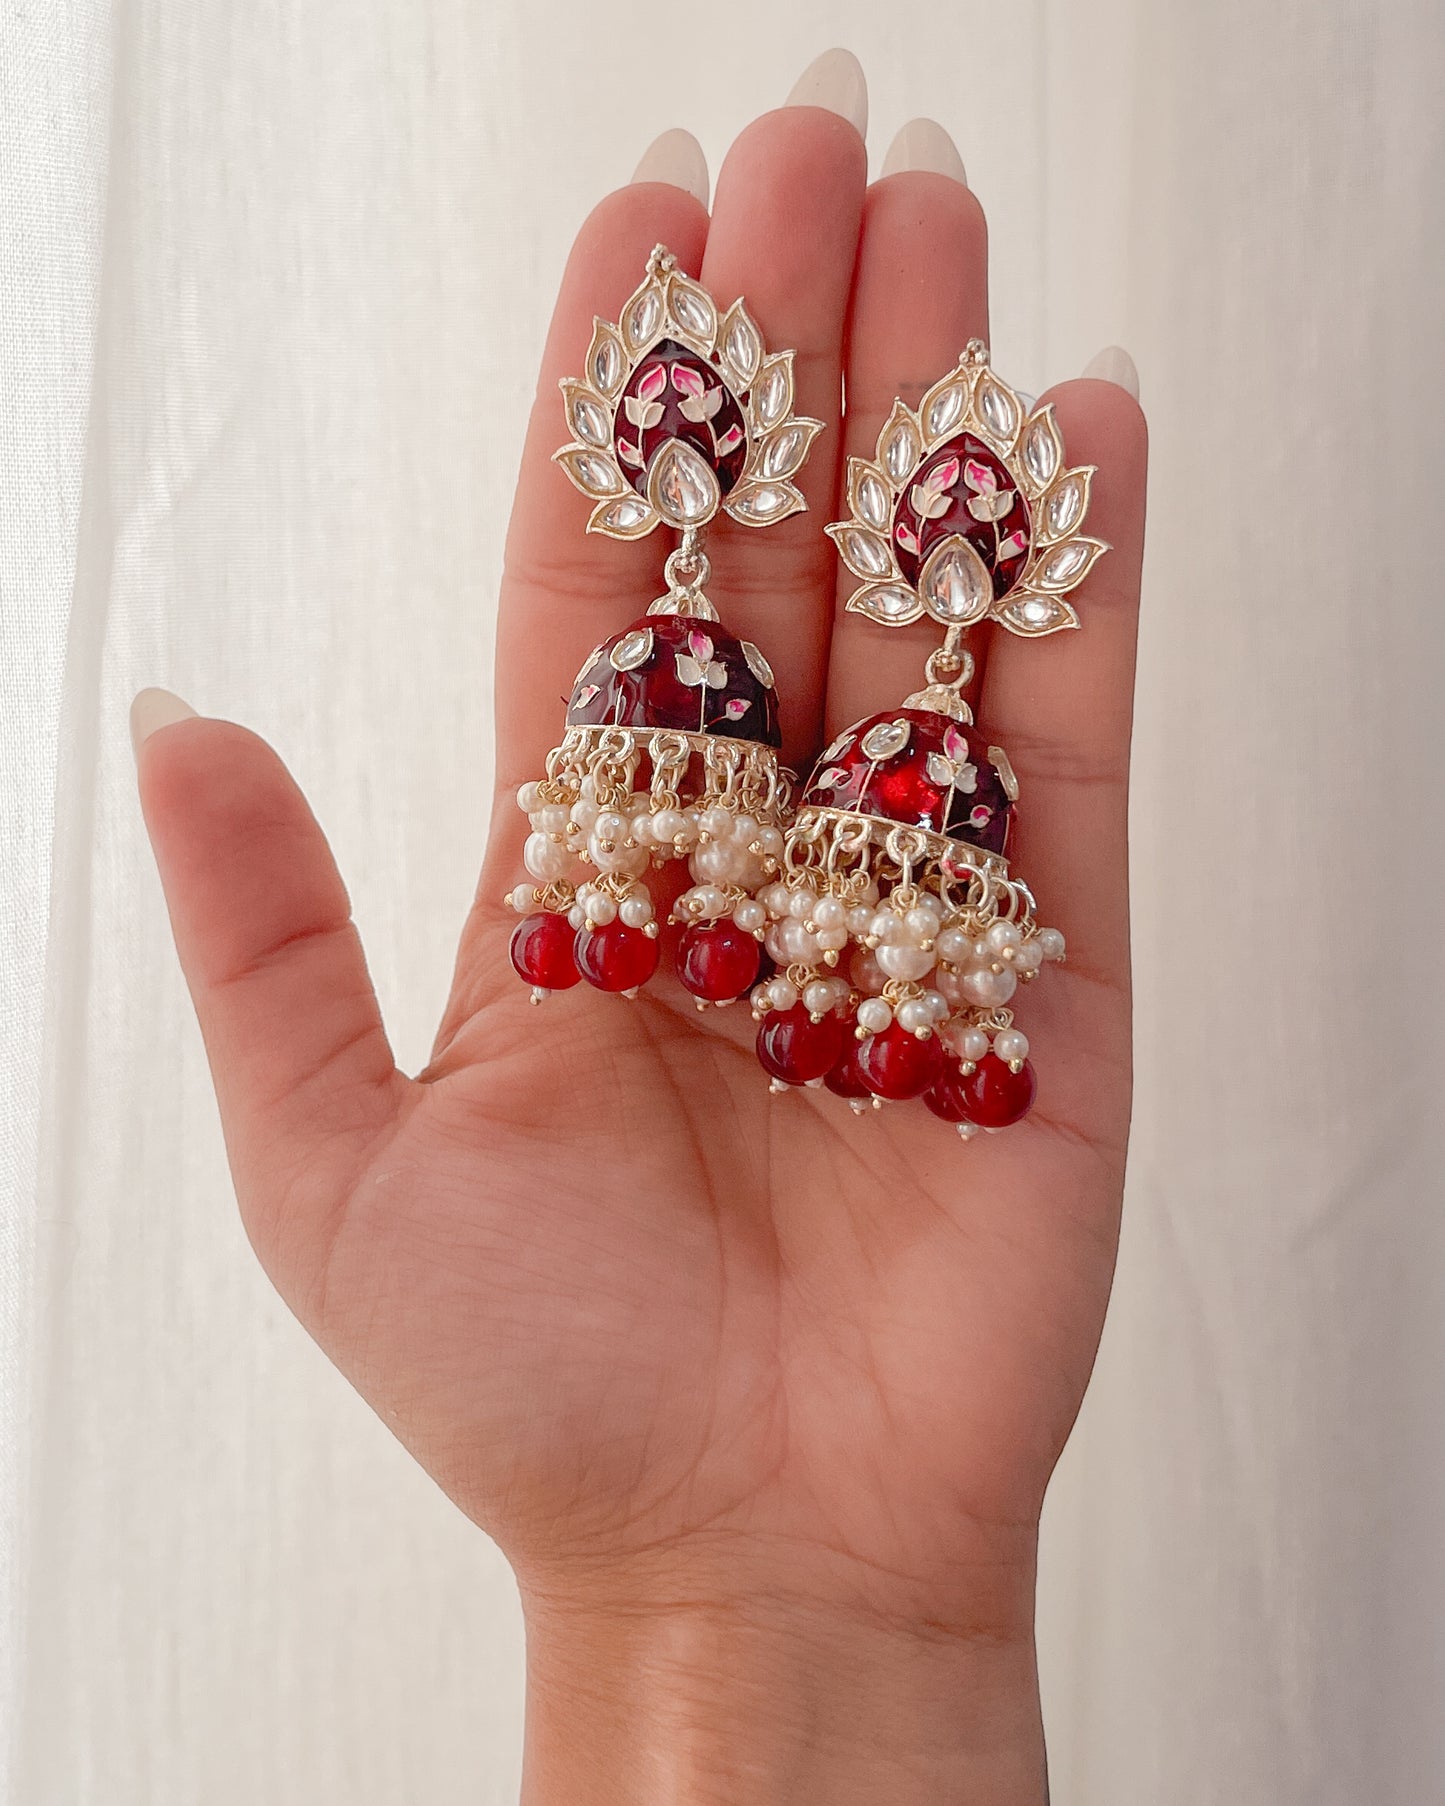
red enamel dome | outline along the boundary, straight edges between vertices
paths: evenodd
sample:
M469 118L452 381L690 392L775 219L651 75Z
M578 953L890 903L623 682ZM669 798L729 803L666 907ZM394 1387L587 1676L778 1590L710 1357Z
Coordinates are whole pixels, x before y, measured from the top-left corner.
M986 744L974 728L928 709L901 707L860 721L840 736L821 758L803 798L803 804L845 810L922 828L1000 855L1005 851L1013 805L999 770L990 758Z
M584 725L658 728L753 741L775 748L780 745L777 702L771 669L757 647L732 635L716 621L675 615L647 615L600 646L577 677L566 714L568 726Z

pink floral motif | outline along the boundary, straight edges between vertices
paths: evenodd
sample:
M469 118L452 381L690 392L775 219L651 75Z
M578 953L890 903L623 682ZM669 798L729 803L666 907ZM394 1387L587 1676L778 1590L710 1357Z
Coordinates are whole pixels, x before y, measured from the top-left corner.
M712 640L707 634L694 630L687 636L688 653L678 652L675 656L676 671L680 682L688 687L722 689L728 682L726 666L714 656L715 648Z
M664 409L660 398L667 384L667 371L660 363L647 372L639 383L637 393L624 398L624 409L627 419L643 433L661 421ZM640 455L635 461L640 463Z
M916 557L921 554L920 542L915 532L906 520L900 519L897 524L895 535L898 544Z
M998 558L1002 561L1021 555L1028 550L1028 534L1020 529L1016 529L1000 541L998 549Z
M723 399L723 391L720 385L710 388L696 369L676 361L671 367L671 381L676 392L683 397L679 405L679 410L685 419L697 423L711 420L719 410Z
M735 697L729 699L725 704L723 713L726 719L734 721L740 720L748 711L751 705L750 699L743 697Z
M966 796L972 794L977 790L978 773L977 766L970 760L967 739L956 727L951 726L945 731L943 752L929 752L926 764L928 776L936 784L950 787ZM985 821L989 816L985 810Z
M977 829L986 828L992 819L993 811L985 805L978 805L970 813L969 820L972 826Z
M818 773L811 781L810 788L822 788L837 790L848 784L852 778L850 772L841 766L831 766Z
M617 449L619 457L623 463L635 468L640 468L643 462L641 452L639 447L624 439L618 438L617 443Z
M939 518L948 512L952 504L949 492L957 483L960 475L960 459L952 455L938 464L919 482L913 485L910 494L910 502L921 520L925 521ZM917 551L916 543L910 550Z
M600 686L593 684L588 684L577 690L573 699L572 707L583 708L594 699L600 692Z
M970 514L979 521L996 522L1007 516L1014 504L1014 493L1012 489L1000 489L994 471L987 465L975 459L970 459L964 464L963 475L968 488L974 491L967 504Z
M714 434L714 444L715 452L718 457L725 457L743 443L744 435L742 427L735 422L720 435Z

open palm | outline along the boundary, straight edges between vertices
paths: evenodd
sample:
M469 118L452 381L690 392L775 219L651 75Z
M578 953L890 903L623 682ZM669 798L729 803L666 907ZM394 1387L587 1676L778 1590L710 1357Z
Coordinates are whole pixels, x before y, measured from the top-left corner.
M508 963L506 893L520 875L516 784L539 774L580 659L658 594L663 546L583 539L586 507L547 458L562 434L555 380L578 369L595 313L612 318L659 240L725 304L742 293L773 345L797 347L798 409L828 422L803 479L810 512L766 533L715 532L710 593L727 625L762 645L778 674L788 762L803 767L838 728L916 688L929 629L884 632L840 611L839 576L821 525L835 516L842 457L870 447L896 393L912 402L987 325L984 220L969 189L942 174L900 173L868 187L861 137L835 112L794 106L758 119L732 147L711 215L679 187L638 183L605 200L584 227L562 283L509 537L498 647L498 806L487 861L432 1063L415 1079L395 1071L343 890L321 832L273 752L241 727L199 717L164 727L141 746L141 789L183 961L205 1032L246 1227L275 1284L309 1330L449 1493L508 1552L526 1593L638 1598L773 1593L1023 1635L1037 1510L1087 1383L1113 1267L1130 1091L1125 816L1146 439L1136 403L1112 383L1070 382L1053 393L1071 462L1098 464L1090 526L1115 547L1078 595L1083 633L980 647L976 707L988 737L1008 749L1023 792L1013 856L1071 951L1026 997L1041 1098L1024 1125L965 1144L916 1103L856 1117L827 1091L770 1096L744 1010L699 1014L671 978L626 1002L580 987L534 1010Z

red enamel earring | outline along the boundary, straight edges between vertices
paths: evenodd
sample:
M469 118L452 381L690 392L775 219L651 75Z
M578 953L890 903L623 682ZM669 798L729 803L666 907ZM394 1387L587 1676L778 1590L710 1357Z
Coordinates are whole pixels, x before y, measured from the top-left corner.
M966 633L986 620L1017 636L1035 637L1080 625L1068 597L1107 547L1082 533L1093 468L1068 469L1052 407L1032 407L989 368L986 346L973 340L955 369L929 389L916 413L898 401L879 436L874 460L849 459L847 520L827 527L848 569L863 581L846 606L884 628L929 619L945 630L943 642L926 661L924 687L897 706L852 725L821 756L787 835L783 873L759 894L769 919L764 941L783 972L754 991L759 1057L778 1091L794 1084L825 1084L860 1109L916 1096L964 1136L1016 1122L1031 1108L1036 1086L1026 1036L1012 1023L1014 994L1065 951L1061 933L1038 925L1033 896L1006 858L1018 788L1005 751L980 737L963 694L975 668Z
M598 319L580 378L561 383L572 441L554 455L576 487L594 503L587 530L630 541L665 526L681 535L665 566L667 594L586 657L570 695L564 739L548 756L545 777L522 786L517 799L532 823L523 858L533 882L517 887L510 901L525 917L513 934L510 958L536 999L585 979L602 990L632 994L657 970L659 925L646 874L668 862L687 860L692 884L676 899L671 916L683 925L677 975L703 1008L744 995L757 980L766 915L755 894L778 871L792 802L790 778L778 764L779 728L773 674L760 648L727 632L705 592L711 566L704 548L705 529L720 513L747 527L767 527L806 506L794 479L822 422L793 414L792 352L767 355L759 329L740 299L724 312L660 245L615 325Z

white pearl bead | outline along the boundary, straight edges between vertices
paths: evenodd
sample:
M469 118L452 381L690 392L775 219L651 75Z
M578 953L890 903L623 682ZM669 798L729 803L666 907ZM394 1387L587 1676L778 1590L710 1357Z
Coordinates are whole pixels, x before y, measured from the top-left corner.
M777 882L767 886L759 894L759 898L771 917L778 920L787 915L790 898L790 892L784 884Z
M818 898L812 913L812 918L820 929L834 929L844 927L847 919L847 910L839 898L830 895Z
M1001 920L992 924L987 933L986 939L990 948L997 952L1019 947L1022 939L1021 931L1013 922Z
M630 927L639 928L643 927L653 918L653 905L650 897L645 894L635 894L626 898L621 904L619 913L623 923Z
M911 998L902 1003L897 1011L897 1019L900 1026L907 1032L916 1034L921 1030L930 1029L932 1025L932 1015L925 1001L918 998Z
M710 919L727 913L729 905L727 896L720 888L712 884L706 884L696 888L692 893L695 905L700 915Z
M780 830L771 826L761 830L757 837L764 856L775 860L782 854L784 847L784 837Z
M881 992L887 982L887 976L879 966L876 954L865 948L860 948L854 953L849 970L853 986L864 995L875 995Z
M766 927L767 913L761 902L753 898L748 898L739 903L733 911L733 922L745 932L754 933Z
M887 944L901 940L905 933L903 920L896 912L884 909L876 912L872 917L870 931L880 943Z
M959 1053L962 1058L975 1064L984 1058L989 1050L989 1039L986 1032L976 1027L970 1027L957 1037L956 1044Z
M918 944L933 940L938 928L939 918L936 912L920 907L909 909L904 919L904 929L909 938Z
M752 817L745 814L730 815L731 825L730 833L734 840L745 846L749 846L758 834L758 822Z
M620 841L626 837L628 826L626 817L614 810L599 812L592 830L600 839Z
M520 913L527 913L531 911L535 904L534 890L532 886L523 884L517 886L511 894L509 899L512 907Z
M840 951L848 945L848 933L845 927L819 928L814 938L819 948L825 950Z
M568 849L541 832L533 832L525 843L523 857L526 869L534 877L543 882L562 877L568 871L571 861Z
M847 924L850 935L859 941L872 932L873 910L868 904L858 904L847 911Z
M548 805L539 810L534 818L537 827L548 834L559 835L565 832L570 816L570 810L564 805Z
M685 832L686 823L681 812L674 809L665 809L657 812L653 817L652 826L653 839L661 846L665 847L674 842Z
M569 909L567 917L570 926L575 930L579 930L584 926L586 918L585 913L581 906L575 904Z
M1037 971L1043 963L1043 952L1036 939L1031 939L1024 942L1016 951L1014 961L1015 968L1021 972Z
M787 978L779 976L770 981L767 987L769 999L772 1007L779 1010L787 1010L795 1006L799 1000L798 990Z
M949 1014L951 1007L948 1000L937 990L930 990L925 994L924 1001L927 1005L932 1019L936 1022L944 1020Z
M816 900L815 893L807 889L797 889L791 893L788 905L788 913L794 918L800 920L810 920Z
M759 1013L765 1012L771 1005L771 985L763 984L754 987L750 995L750 1003L753 1010Z
M1016 974L1008 968L996 973L990 968L976 968L964 973L961 982L962 988L969 1001L983 1008L998 1008L1008 1003L1017 988Z
M815 940L803 923L794 917L780 925L780 935L788 963L809 962L816 957L818 950Z
M1019 1030L1011 1028L999 1031L994 1037L993 1051L998 1058L1007 1063L1025 1060L1029 1051L1029 1044L1027 1036Z
M525 813L530 814L541 808L540 784L534 780L521 785L516 794L517 806Z
M879 947L876 955L879 966L890 978L909 981L922 979L934 967L934 955L915 946L899 942L890 942Z
M711 838L720 839L730 835L734 819L731 811L714 806L701 811L698 816L698 826L701 833Z
M1037 938L1044 960L1055 961L1062 959L1065 954L1065 942L1063 934L1055 928L1043 928Z
M783 939L783 924L771 923L765 934L763 945L768 955L776 963L784 965L789 964L789 957Z
M588 897L584 907L588 919L593 925L602 926L609 924L617 917L617 904L611 896L604 892L593 892Z
M570 809L570 819L585 833L590 833L600 812L595 802L585 797L579 799Z
M619 842L594 833L588 840L588 858L600 871L638 875L647 868L648 856L646 848L626 847Z
M802 1000L810 1014L823 1015L832 1009L834 1000L832 986L826 981L812 981L803 989Z
M886 1030L892 1021L892 1010L885 1000L878 997L868 997L860 1004L857 1011L858 1026L871 1033L877 1033Z
M966 931L954 925L941 931L936 938L935 949L938 959L952 964L964 964L971 955L972 941Z
M938 990L946 1000L950 1007L956 1007L968 1004L971 1000L963 985L963 973L953 967L939 967L934 976L934 982Z

